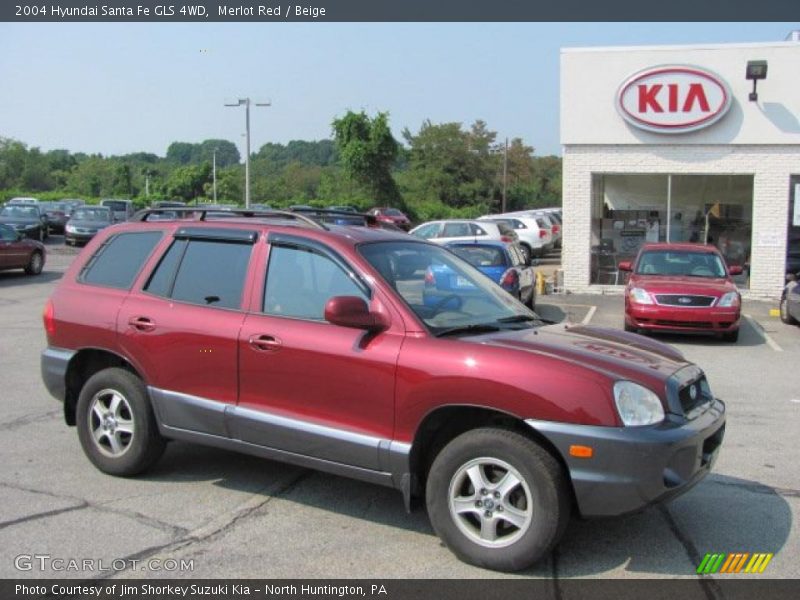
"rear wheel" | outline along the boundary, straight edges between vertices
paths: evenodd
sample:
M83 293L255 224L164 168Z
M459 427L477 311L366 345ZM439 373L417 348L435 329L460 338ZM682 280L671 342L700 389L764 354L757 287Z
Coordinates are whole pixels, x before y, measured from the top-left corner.
M29 275L39 275L42 271L44 261L41 252L32 252L28 265L25 268L25 273Z
M130 476L142 472L156 462L163 452L165 443L158 430L158 426L143 383L137 376L122 368L108 368L90 377L80 392L76 414L78 433L85 454L98 469L111 475Z
M38 241L40 242L44 242L46 238L45 234L44 229L43 227L40 227L38 231Z
M792 317L788 310L788 300L786 294L781 298L780 305L780 318L783 323L792 325L797 324L797 320Z
M570 508L566 478L558 462L538 444L518 433L504 429L482 428L466 432L453 440L437 455L430 469L426 491L428 513L435 531L446 545L463 561L486 568L504 571L515 571L528 567L548 554L561 537L568 521Z

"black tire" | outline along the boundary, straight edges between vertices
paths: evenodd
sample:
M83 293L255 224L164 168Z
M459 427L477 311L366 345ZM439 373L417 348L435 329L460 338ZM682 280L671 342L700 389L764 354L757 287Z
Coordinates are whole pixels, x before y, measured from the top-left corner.
M624 322L624 331L628 332L637 333L638 333L638 329L629 325L627 322Z
M429 518L438 536L458 558L473 565L500 571L516 571L526 568L546 556L559 541L569 520L570 500L566 476L555 458L533 441L514 431L491 428L482 428L466 432L448 443L435 458L428 474L426 496ZM466 469L473 472L476 463L482 479L487 485L485 489L477 489ZM495 491L494 486L501 488L509 473L519 482L504 492ZM460 500L453 500L468 509L456 516L451 511L451 493ZM496 540L486 540L481 534L479 523L485 523L488 537L493 530ZM511 525L508 516L517 519L522 526Z
M31 275L39 275L42 271L44 262L42 253L37 251L32 253L28 264L24 269L26 274Z
M734 331L725 333L722 336L723 341L733 343L737 343L739 336L739 328Z
M535 284L534 287L531 292L531 294L527 302L526 301L526 306L532 310L535 311L536 305L536 295Z
M793 317L791 315L788 310L788 300L786 295L784 294L781 299L780 304L780 318L782 322L786 324L793 325L797 324L797 320Z
M44 229L43 227L39 227L38 234L38 241L40 242L44 242L46 238L45 234Z
M119 476L132 476L146 470L159 459L165 449L165 441L161 436L143 382L135 374L120 368L107 368L90 377L81 390L77 406L76 418L79 438L85 454L98 469L109 474ZM104 429L95 407L108 418L110 413L114 428ZM115 411L110 408L115 394L123 399L117 405L122 407ZM124 426L131 428L131 435L116 432ZM115 450L111 443L112 437L116 439L120 451ZM97 440L93 431L100 431L101 440Z
M523 256L525 266L530 266L533 256L531 248L526 244L520 244L520 248Z

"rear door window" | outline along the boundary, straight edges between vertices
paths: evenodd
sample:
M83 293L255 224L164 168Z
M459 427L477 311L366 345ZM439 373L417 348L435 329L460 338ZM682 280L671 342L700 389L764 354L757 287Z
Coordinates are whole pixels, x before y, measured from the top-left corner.
M233 309L240 309L243 290L253 244L216 240L189 239L175 241L161 260L147 284L144 290L154 294L193 304Z
M82 270L78 280L84 283L122 289L130 289L138 273L162 236L162 231L150 231L146 232L122 233L111 237L101 245Z

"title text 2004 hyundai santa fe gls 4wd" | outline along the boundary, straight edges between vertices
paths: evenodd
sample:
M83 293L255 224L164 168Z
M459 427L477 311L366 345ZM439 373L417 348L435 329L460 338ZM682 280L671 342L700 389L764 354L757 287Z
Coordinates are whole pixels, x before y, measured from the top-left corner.
M557 543L574 508L585 517L619 515L680 494L710 472L724 433L724 404L713 397L703 372L669 346L621 331L547 324L469 264L443 248L391 231L323 224L298 215L188 212L178 221L147 221L152 211L100 232L70 267L46 306L44 319L49 345L42 357L42 374L49 391L64 404L66 423L76 426L85 453L99 470L128 477L153 465L169 438L235 450L398 488L409 507L414 497L424 496L434 530L458 557L473 564L501 570L522 569L544 556ZM450 272L452 292L433 305L423 302L429 266Z

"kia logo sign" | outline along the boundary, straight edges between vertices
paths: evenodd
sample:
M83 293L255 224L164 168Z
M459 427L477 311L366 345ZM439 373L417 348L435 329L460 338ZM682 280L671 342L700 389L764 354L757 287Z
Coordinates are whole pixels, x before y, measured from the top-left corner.
M623 118L635 127L649 131L661 133L682 133L697 130L711 125L724 116L731 104L730 89L722 78L706 70L692 66L668 66L652 67L633 75L620 86L617 96L617 109Z

